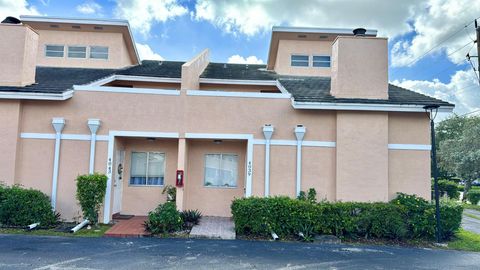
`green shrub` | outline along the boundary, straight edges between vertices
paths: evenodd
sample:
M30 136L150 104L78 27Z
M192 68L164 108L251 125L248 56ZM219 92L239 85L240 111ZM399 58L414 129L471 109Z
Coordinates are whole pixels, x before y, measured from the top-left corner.
M427 201L418 197L401 194L395 200L389 203L326 202L312 203L305 200L296 200L285 197L278 197L258 198L254 197L237 199L233 201L231 208L235 225L236 232L241 235L250 235L268 237L273 231L281 237L297 237L298 233L309 234L310 228L313 234L331 234L341 237L355 238L359 237L370 238L400 239L407 238L433 238L435 234L435 206ZM442 202L442 235L446 238L450 237L460 227L462 208L458 203Z
M84 219L87 219L91 222L95 224L98 222L98 215L99 211L104 199L106 190L107 176L103 174L94 173L89 175L82 175L78 176L76 180L77 184L77 188L76 197L79 202L82 209Z
M304 191L300 191L298 196L297 197L298 200L311 202L312 203L316 203L316 197L317 193L315 189L314 188L310 188L307 193Z
M185 224L190 223L188 224L194 225L198 224L202 216L201 212L197 210L185 210L180 213L182 219L184 223Z
M40 227L50 227L55 224L58 223L59 215L52 210L51 203L49 197L40 191L32 189L26 189L19 186L13 186L9 187L0 185L0 224L8 226L26 226L40 221Z
M476 189L471 189L467 194L467 198L473 205L477 205L480 200L480 190Z
M456 182L448 180L443 179L439 179L438 182L439 191L441 196L445 195L445 194L451 199L458 199L460 195L459 191L458 190L458 185ZM432 193L434 190L434 184L432 180Z
M181 229L183 224L180 212L176 208L175 203L171 202L167 202L159 205L155 210L150 212L148 216L148 219L145 223L145 228L153 234L159 234L173 232L177 231Z

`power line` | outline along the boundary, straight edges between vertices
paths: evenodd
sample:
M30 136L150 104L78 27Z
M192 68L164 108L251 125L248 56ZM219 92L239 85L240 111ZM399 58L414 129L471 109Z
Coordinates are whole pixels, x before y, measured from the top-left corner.
M465 116L478 112L480 112L480 109L475 110L467 113L465 113L457 116L461 117Z

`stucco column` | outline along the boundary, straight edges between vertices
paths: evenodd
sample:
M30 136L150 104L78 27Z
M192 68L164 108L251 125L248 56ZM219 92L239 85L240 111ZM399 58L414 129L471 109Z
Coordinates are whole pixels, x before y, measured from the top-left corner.
M0 129L0 152L2 153L0 156L0 182L3 182L8 185L13 185L15 180L15 175L17 154L20 135L20 118L21 104L19 100L2 100L0 103L0 121L2 125Z
M178 157L177 170L183 170L184 172L184 186L182 187L177 187L176 196L176 201L177 209L180 211L184 210L184 192L185 186L189 184L188 174L186 170L187 164L187 143L185 138L179 138L178 145Z
M65 125L65 120L62 118L53 118L52 121L52 125L55 131L55 138L54 159L53 170L52 181L51 204L54 211L56 208L56 201L58 181L59 164L60 154L61 133Z

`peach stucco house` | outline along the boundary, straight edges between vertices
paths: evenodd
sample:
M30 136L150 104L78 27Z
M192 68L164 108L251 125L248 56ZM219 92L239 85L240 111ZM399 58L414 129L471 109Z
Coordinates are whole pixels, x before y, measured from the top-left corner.
M177 204L179 209L199 209L204 215L230 216L230 201L236 197L286 195L294 197L302 190L316 188L318 199L350 201L388 201L399 191L430 198L430 154L429 121L423 106L438 105L440 111L451 112L454 105L388 84L388 58L387 39L376 36L376 30L359 31L354 35L351 29L273 27L267 65L252 65L209 62L209 51L205 50L189 61L140 61L127 21L22 16L21 23L0 23L0 120L0 180L9 185L17 184L38 189L51 196L53 206L66 220L79 216L79 207L75 198L75 179L77 175L97 171L108 175L108 186L102 215L104 222L109 222L115 213L144 215L167 199L162 190L165 185L176 185L176 178L183 172L183 186L177 187Z

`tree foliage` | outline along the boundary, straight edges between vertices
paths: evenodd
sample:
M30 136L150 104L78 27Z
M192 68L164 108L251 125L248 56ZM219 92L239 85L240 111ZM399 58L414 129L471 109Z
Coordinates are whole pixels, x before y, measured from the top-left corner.
M437 153L438 163L441 171L446 172L451 176L454 175L459 177L466 181L465 190L469 190L472 182L480 178L480 142L479 138L480 132L480 117L468 117L454 116L439 123L436 133L437 142L436 146L438 151Z

